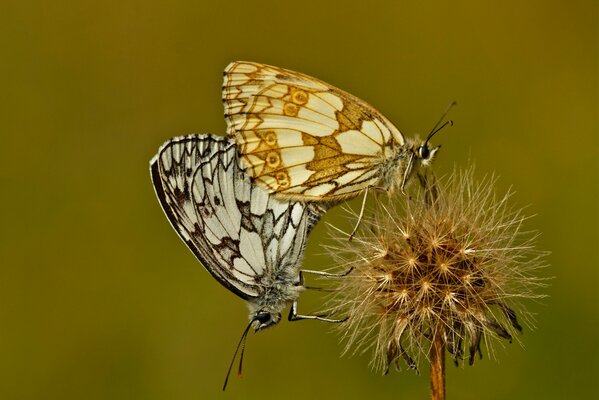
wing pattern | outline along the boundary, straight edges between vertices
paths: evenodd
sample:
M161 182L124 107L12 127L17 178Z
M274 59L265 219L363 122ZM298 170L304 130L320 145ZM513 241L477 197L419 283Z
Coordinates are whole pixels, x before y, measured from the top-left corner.
M294 71L252 62L233 62L225 70L223 97L228 136L234 137L239 146L239 152L246 171L259 184L282 197L297 200L334 200L349 196L355 196L367 187L376 183L386 160L393 156L393 147L403 146L405 142L403 136L391 122L367 103L343 91L316 79Z
M227 138L208 135L190 135L171 139L162 146L151 162L151 173L155 189L161 204L174 228L203 265L220 283L239 296L247 300L260 298L268 286L279 280L282 273L297 278L298 265L301 260L308 232L321 216L309 205L276 200L262 189L252 184L250 178L240 169L235 143Z

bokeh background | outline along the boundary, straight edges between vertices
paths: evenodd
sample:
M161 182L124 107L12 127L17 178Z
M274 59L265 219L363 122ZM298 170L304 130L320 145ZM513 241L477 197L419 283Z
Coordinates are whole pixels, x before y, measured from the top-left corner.
M0 5L0 135L0 399L50 399L379 398L427 399L428 373L397 372L384 377L368 370L369 355L339 358L341 347L328 325L311 321L287 323L249 338L243 379L233 378L226 393L219 392L232 352L247 321L246 305L211 279L171 229L155 198L148 174L148 161L166 138L187 133L225 133L220 94L223 67L232 60L253 60L301 71L329 82L363 98L385 113L408 136L426 133L450 101L459 101L451 116L456 126L440 133L435 142L444 145L434 168L440 175L475 161L478 175L497 172L500 190L516 189L514 201L536 215L526 227L542 231L538 247L552 252L541 276L554 277L543 301L528 304L536 316L536 329L519 337L525 345L497 345L496 359L486 358L472 367L448 368L447 391L452 399L531 399L598 398L598 331L598 7L596 1L453 1L449 2L361 1L156 1L49 2L7 0ZM328 232L322 223L311 238L304 265L308 268L328 268L333 265L320 248ZM307 293L300 306L308 313L323 304L321 294ZM335 208L325 217L329 223L342 223L343 213Z

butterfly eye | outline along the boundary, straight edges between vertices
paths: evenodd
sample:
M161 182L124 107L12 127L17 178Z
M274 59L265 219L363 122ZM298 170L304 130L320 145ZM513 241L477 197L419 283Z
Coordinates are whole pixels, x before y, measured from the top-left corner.
M259 311L256 315L254 319L262 324L267 323L271 318L271 314L267 312Z
M264 329L268 327L277 323L280 318L273 318L273 314L268 312L262 311L258 311L254 317L254 321L257 321L259 324L255 331L258 331Z
M421 159L425 160L429 158L430 154L430 151L427 144L425 143L420 146L418 150L418 155Z

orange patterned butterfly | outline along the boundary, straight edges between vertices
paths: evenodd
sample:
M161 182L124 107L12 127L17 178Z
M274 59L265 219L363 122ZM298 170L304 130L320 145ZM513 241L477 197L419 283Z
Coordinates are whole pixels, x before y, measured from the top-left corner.
M389 120L367 103L350 94L319 80L297 72L253 62L233 62L226 67L224 75L223 98L228 135L235 138L240 156L247 172L256 183L282 198L298 201L336 202L353 197L372 188L392 192L398 188L403 192L406 185L422 165L429 165L440 147L430 147L429 140L438 130L433 130L424 141L407 140Z

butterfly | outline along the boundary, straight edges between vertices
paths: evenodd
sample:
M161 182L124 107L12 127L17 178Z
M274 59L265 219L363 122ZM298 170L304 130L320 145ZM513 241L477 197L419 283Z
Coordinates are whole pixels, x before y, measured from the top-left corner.
M250 310L249 323L235 352L234 359L251 326L258 331L277 324L281 319L281 310L291 304L289 320L318 319L333 322L338 321L318 316L297 315L298 297L303 288L303 272L323 273L316 271L300 271L298 266L302 259L308 233L318 221L323 210L314 205L276 199L261 188L252 184L251 180L241 169L234 142L224 137L208 135L190 135L170 139L162 145L150 163L151 176L158 199L173 228L211 275L226 288L246 301Z
M406 185L421 166L430 165L440 147L430 147L429 140L439 129L434 128L424 141L407 140L389 120L367 103L352 95L315 78L290 70L253 62L232 62L225 68L222 94L228 135L236 140L245 170L255 182L281 198L299 201L311 201L335 203L355 196L372 188L392 193L398 188L403 192Z

